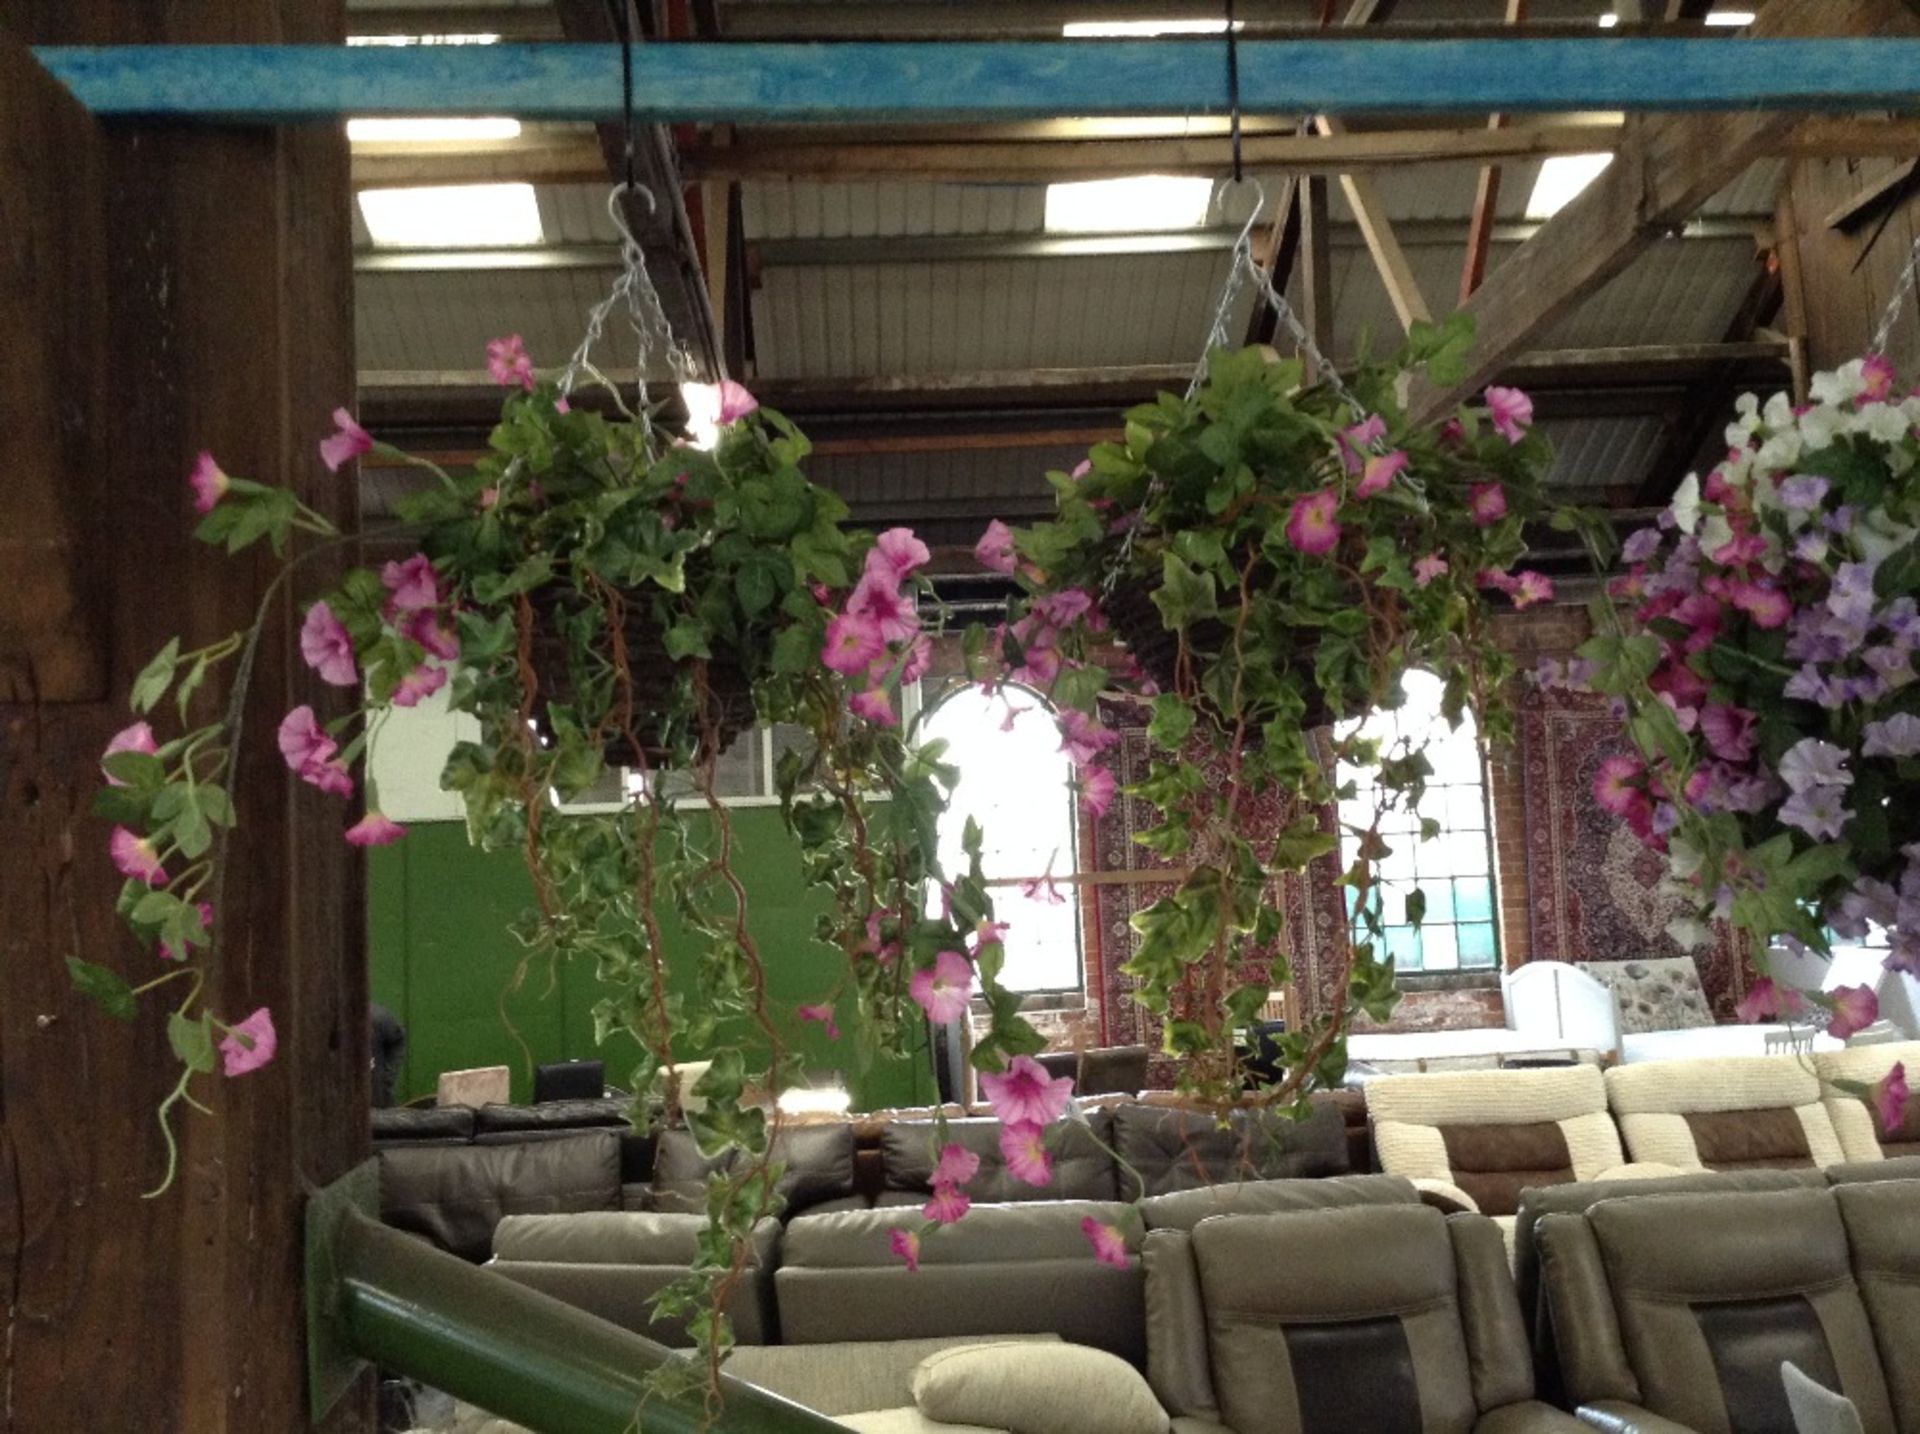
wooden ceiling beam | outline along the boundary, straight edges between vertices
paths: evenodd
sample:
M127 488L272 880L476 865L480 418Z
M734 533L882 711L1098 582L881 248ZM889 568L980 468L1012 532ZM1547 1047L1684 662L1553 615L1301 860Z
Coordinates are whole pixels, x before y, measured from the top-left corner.
M1439 416L1480 390L1507 362L1743 172L1752 161L1778 148L1797 125L1798 116L1777 112L1633 116L1614 163L1506 260L1462 309L1478 321L1477 339L1465 379L1448 387L1416 383L1408 404L1417 420ZM1816 0L1770 0L1752 30L1757 36L1864 35L1912 27L1911 11L1902 0L1850 0L1843 6Z

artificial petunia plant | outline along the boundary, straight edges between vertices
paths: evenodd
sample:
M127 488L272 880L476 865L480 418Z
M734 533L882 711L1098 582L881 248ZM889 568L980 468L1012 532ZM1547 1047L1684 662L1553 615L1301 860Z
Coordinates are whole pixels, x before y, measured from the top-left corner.
M1253 1098L1268 1104L1296 1101L1344 1071L1344 1029L1357 1010L1384 1019L1395 1001L1392 964L1377 948L1384 920L1377 864L1391 852L1380 825L1389 811L1417 803L1431 769L1417 744L1384 749L1346 721L1402 703L1401 674L1414 667L1438 674L1452 723L1471 709L1494 741L1512 730L1502 693L1511 665L1490 634L1491 592L1522 608L1553 596L1550 579L1523 569L1525 525L1548 517L1543 482L1549 454L1523 392L1498 386L1437 424L1410 423L1399 397L1414 372L1454 382L1471 339L1471 321L1459 316L1442 326L1419 325L1398 355L1341 381L1305 385L1302 364L1259 349L1215 352L1197 388L1129 411L1122 440L1098 445L1074 472L1052 474L1057 516L1018 532L993 523L975 549L979 562L1016 580L1022 593L1002 626L968 634L972 673L990 684L1009 680L1043 692L1054 706L1086 810L1101 816L1119 791L1107 754L1117 741L1102 703L1136 703L1156 751L1146 776L1127 789L1158 814L1136 839L1182 872L1173 892L1135 915L1137 999L1162 1018L1182 1091L1218 1109L1243 1100L1247 1074L1234 1042L1290 973L1271 879L1337 849L1341 835L1323 828L1319 811L1364 783L1378 800L1373 821L1348 833L1355 856L1341 878L1355 925L1341 1003L1280 1040L1285 1073ZM1258 831L1249 814L1277 794L1291 815L1279 830ZM1342 722L1329 747L1315 745L1313 730ZM1417 924L1425 905L1417 890L1407 897L1408 919ZM995 1019L1016 1019L1012 1002L993 1007Z
M1764 949L1773 943L1825 953L1834 936L1859 940L1877 926L1888 941L1887 967L1920 976L1920 809L1901 798L1920 773L1920 480L1920 396L1900 391L1892 364L1879 354L1813 377L1810 404L1744 395L1726 432L1727 454L1703 479L1690 474L1656 523L1631 535L1622 552L1629 565L1596 610L1597 633L1570 672L1549 674L1610 696L1637 751L1606 761L1595 778L1595 798L1668 862L1663 890L1679 912L1667 931L1684 947L1701 943L1713 919L1728 919ZM1831 1035L1843 1038L1878 1019L1877 995L1865 985L1807 994L1763 976L1740 1010L1747 1020L1819 1015Z

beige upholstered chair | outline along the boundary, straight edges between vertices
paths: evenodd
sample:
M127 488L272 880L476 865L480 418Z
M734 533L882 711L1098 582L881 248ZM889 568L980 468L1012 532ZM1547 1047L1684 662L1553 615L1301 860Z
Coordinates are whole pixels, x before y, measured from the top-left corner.
M1409 1178L1424 1195L1496 1218L1510 1244L1521 1191L1529 1187L1672 1172L1625 1170L1620 1136L1607 1110L1606 1089L1598 1068L1582 1065L1539 1069L1455 1072L1376 1078L1366 1087L1380 1169Z
M1900 1434L1917 1426L1895 1420L1883 1358L1891 1350L1911 1368L1911 1329L1898 1320L1920 1316L1907 1278L1920 1261L1871 1192L1913 1189L1913 1181L1846 1187L1845 1195L1883 1243L1901 1245L1898 1267L1874 1290L1891 1315L1873 1321L1855 1274L1857 1254L1836 1191L1818 1188L1738 1193L1641 1195L1599 1202L1583 1213L1547 1213L1538 1223L1543 1282L1567 1396L1590 1422L1615 1434L1772 1434L1794 1428L1780 1370L1783 1360L1855 1403L1866 1434Z
M1837 1087L1834 1082L1843 1080L1871 1086L1880 1081L1896 1063L1903 1063L1910 1081L1920 1086L1920 1041L1859 1046L1814 1055L1813 1064L1820 1081L1824 1102L1847 1162L1874 1162L1897 1156L1920 1155L1920 1101L1909 1102L1902 1124L1891 1132L1882 1126L1877 1110L1857 1096Z
M1447 1216L1425 1205L1395 1204L1204 1219L1190 1231L1158 1228L1147 1235L1148 1379L1179 1430L1225 1429L1230 1434L1569 1434L1582 1428L1577 1419L1534 1400L1531 1357L1498 1231L1486 1218L1470 1214Z
M1809 1057L1742 1056L1700 1060L1651 1062L1614 1068L1605 1074L1607 1096L1628 1153L1634 1162L1656 1163L1688 1169L1821 1168L1843 1162L1844 1156Z

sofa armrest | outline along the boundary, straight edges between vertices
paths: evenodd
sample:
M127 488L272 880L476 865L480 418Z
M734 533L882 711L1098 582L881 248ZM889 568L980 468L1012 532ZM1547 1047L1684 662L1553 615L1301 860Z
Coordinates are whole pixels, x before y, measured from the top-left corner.
M1466 1191L1458 1186L1434 1177L1412 1177L1411 1182L1423 1203L1434 1206L1444 1213L1480 1213L1477 1201Z
M1650 1162L1631 1162L1603 1170L1593 1177L1594 1181L1647 1179L1655 1179L1694 1174L1699 1172L1666 1163Z
M1482 1415L1474 1425L1473 1434L1589 1434L1591 1427L1574 1416L1538 1400L1529 1400L1503 1406Z
M1171 1434L1235 1434L1227 1426L1202 1418L1191 1416L1174 1416L1170 1422Z
M1655 1414L1628 1401L1603 1400L1581 1406L1577 1412L1582 1421L1606 1434L1699 1434L1689 1427Z

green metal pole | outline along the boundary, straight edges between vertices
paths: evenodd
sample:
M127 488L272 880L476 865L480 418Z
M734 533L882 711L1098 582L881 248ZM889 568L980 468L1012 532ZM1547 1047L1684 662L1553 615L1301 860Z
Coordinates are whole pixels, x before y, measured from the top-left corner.
M325 1346L336 1364L342 1356L367 1359L544 1434L829 1434L844 1427L817 1413L726 1375L718 1409L710 1419L701 1392L670 1399L648 1392L646 1376L678 1352L459 1259L373 1219L353 1202L333 1202L320 1230L310 1223L308 1261L312 1345ZM315 1382L315 1404L323 1398L322 1382Z

